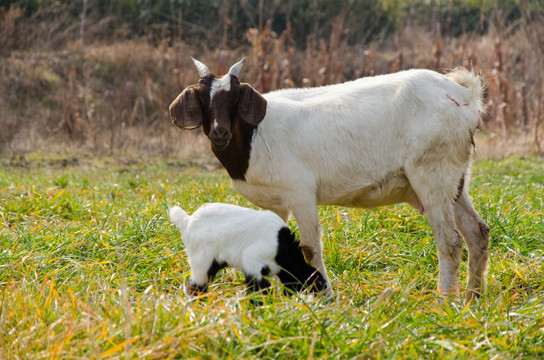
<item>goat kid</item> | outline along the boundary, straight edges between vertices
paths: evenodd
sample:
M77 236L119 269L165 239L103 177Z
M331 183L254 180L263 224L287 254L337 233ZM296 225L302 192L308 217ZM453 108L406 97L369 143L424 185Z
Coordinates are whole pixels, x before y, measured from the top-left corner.
M326 204L352 207L369 208L405 202L426 213L435 238L439 259L439 293L456 297L459 291L458 276L462 250L462 236L468 246L468 277L466 302L483 293L488 259L489 229L474 208L467 191L474 132L481 126L482 88L480 78L471 72L460 68L444 75L428 70L408 70L397 73L364 78L340 84L314 88L280 90L261 95L248 84L240 83L238 79L244 60L234 64L226 75L217 78L202 62L192 59L200 74L199 83L185 88L169 107L172 122L183 130L201 127L210 140L212 150L229 174L233 185L240 194L258 206L275 211L285 222L291 212L300 230L300 242L307 260L328 280L322 255L321 232L317 206ZM333 294L329 286L327 294Z
M171 207L168 212L170 220L180 231L191 268L191 279L186 288L188 294L193 295L206 291L208 286L218 271L228 266L233 267L244 272L248 286L255 291L271 287L267 277L277 276L285 287L293 291L301 291L306 288L314 292L326 290L326 281L317 270L306 262L301 249L284 221L271 211L260 211L222 203L211 203L203 205L190 216L178 206Z

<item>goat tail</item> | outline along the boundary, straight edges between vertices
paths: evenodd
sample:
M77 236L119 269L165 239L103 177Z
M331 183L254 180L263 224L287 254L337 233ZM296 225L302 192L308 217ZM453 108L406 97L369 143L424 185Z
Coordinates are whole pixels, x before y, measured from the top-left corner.
M185 230L187 226L190 216L182 209L178 206L172 206L174 207L169 207L168 211L168 215L170 219L171 222L183 233Z
M469 105L476 105L478 111L481 116L485 113L485 109L483 101L486 88L482 80L481 76L477 74L472 71L468 70L463 67L459 67L445 75L449 78L460 85L468 89L468 99Z

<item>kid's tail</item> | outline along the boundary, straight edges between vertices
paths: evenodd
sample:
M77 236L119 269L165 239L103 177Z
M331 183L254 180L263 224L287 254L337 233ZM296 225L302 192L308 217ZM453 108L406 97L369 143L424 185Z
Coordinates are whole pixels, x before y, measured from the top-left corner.
M183 233L185 229L190 218L190 216L182 209L178 206L172 206L174 207L169 207L168 212L169 217L171 222Z

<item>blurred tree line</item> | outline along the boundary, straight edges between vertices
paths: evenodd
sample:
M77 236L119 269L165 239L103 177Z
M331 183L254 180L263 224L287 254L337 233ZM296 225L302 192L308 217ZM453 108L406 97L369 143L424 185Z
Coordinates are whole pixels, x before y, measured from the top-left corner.
M116 0L112 1L86 0L65 1L57 0L1 0L0 5L0 18L4 24L0 49L6 50L36 47L55 48L61 46L66 40L83 39L88 42L121 40L144 36L153 42L167 41L171 43L181 40L190 45L201 45L209 48L220 47L236 47L244 43L244 36L248 28L262 29L265 21L269 20L272 31L279 33L284 30L289 22L292 30L292 37L297 47L303 48L309 34L323 39L329 36L331 24L337 16L345 16L343 39L351 45L372 40L395 32L398 28L410 25L428 26L431 31L439 31L446 36L457 36L468 33L484 33L500 9L505 27L544 13L544 0L281 0L226 0L222 1L196 0Z

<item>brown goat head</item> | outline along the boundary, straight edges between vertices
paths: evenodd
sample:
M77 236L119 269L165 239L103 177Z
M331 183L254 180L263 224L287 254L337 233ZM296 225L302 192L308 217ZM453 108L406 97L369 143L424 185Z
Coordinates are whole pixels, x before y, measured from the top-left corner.
M229 144L233 136L238 136L235 131L243 126L240 120L246 124L255 127L262 121L266 113L266 100L248 84L238 82L238 75L245 61L245 58L233 65L225 76L218 77L211 73L207 66L197 60L191 58L199 72L200 78L198 84L188 86L172 103L169 108L170 116L173 123L182 129L194 129L202 126L204 132L212 142L212 148L219 150L225 149Z

